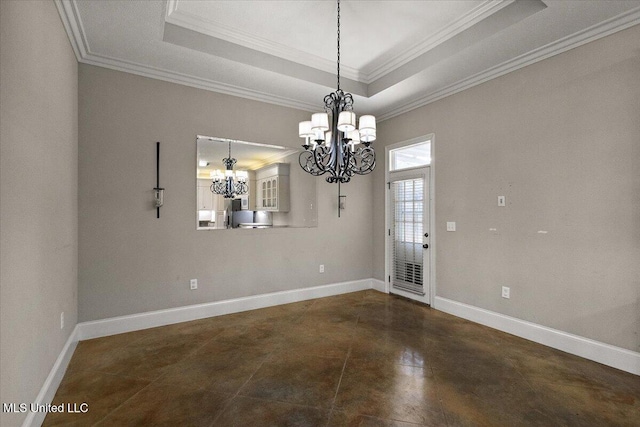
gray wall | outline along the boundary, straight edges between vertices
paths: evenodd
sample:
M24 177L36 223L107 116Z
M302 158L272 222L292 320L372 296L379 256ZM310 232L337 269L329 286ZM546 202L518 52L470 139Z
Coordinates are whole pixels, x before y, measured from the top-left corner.
M195 167L197 134L299 147L301 141L297 136L297 123L309 117L310 113L201 90L97 67L80 64L79 72L79 318L84 321L245 296L371 277L372 265L372 177L358 177L342 188L348 196L348 209L341 219L337 219L337 187L318 179L318 228L300 229L195 231L196 184ZM152 189L155 185L155 141L161 141L161 184L165 189L165 205L158 220L152 205ZM189 291L190 278L199 279L199 290ZM317 266L323 263L327 272L319 275Z
M392 143L435 132L437 267L437 295L639 352L640 348L640 104L640 26L635 26L384 122L379 125L379 142ZM384 273L384 171L378 168L374 177L374 276L382 280ZM499 297L502 285L511 286L511 300ZM457 232L446 232L446 221L457 221ZM507 207L497 208L497 195L506 195Z
M33 402L76 323L77 315L77 62L53 2L1 1L0 6L0 142L0 334L0 402ZM19 425L26 415L1 413L0 420L2 426ZM65 328L60 330L60 312L65 312Z

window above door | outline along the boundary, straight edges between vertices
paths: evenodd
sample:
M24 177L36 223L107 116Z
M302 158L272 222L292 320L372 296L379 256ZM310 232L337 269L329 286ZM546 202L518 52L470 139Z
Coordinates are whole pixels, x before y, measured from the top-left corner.
M431 164L431 140L421 142L396 149L389 150L390 159L389 168L390 172L427 166Z

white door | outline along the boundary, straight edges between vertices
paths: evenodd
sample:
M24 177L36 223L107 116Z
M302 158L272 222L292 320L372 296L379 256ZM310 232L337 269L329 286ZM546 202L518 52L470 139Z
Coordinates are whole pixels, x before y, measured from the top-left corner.
M390 265L388 269L389 275L389 292L430 304L430 291L429 280L430 276L429 237L429 214L430 210L429 201L429 167L403 172L390 172L389 191L389 202L390 226L388 231L389 243Z
M435 244L435 239L430 230L433 213L432 177L433 171L432 156L434 135L431 134L387 146L385 160L387 188L386 207L386 220L387 230L385 253L386 264L385 269L386 288L387 292L413 299L426 304L430 304L435 293L435 282L433 266L436 257L431 243Z

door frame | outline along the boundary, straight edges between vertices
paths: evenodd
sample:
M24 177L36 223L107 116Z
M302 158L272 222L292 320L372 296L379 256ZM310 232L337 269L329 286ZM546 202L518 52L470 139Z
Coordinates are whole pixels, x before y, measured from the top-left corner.
M392 255L390 250L391 238L388 231L392 226L391 204L390 177L389 167L390 163L390 151L396 149L426 141L430 141L430 147L431 163L427 166L422 166L415 169L429 168L429 173L429 251L428 255L429 267L429 305L433 308L436 294L436 273L435 269L436 253L435 210L435 159L434 154L435 134L432 133L385 146L385 228L384 232L385 238L385 292L390 294L390 282ZM411 171L412 169L406 169L402 171Z

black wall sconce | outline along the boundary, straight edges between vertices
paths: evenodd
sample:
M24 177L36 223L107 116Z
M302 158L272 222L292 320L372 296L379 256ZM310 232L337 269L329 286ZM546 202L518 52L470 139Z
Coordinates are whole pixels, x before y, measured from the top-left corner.
M160 142L156 142L156 187L152 190L154 190L154 204L156 208L157 212L157 218L160 218L160 207L163 206L164 200L164 188L160 188L159 178L160 156Z

